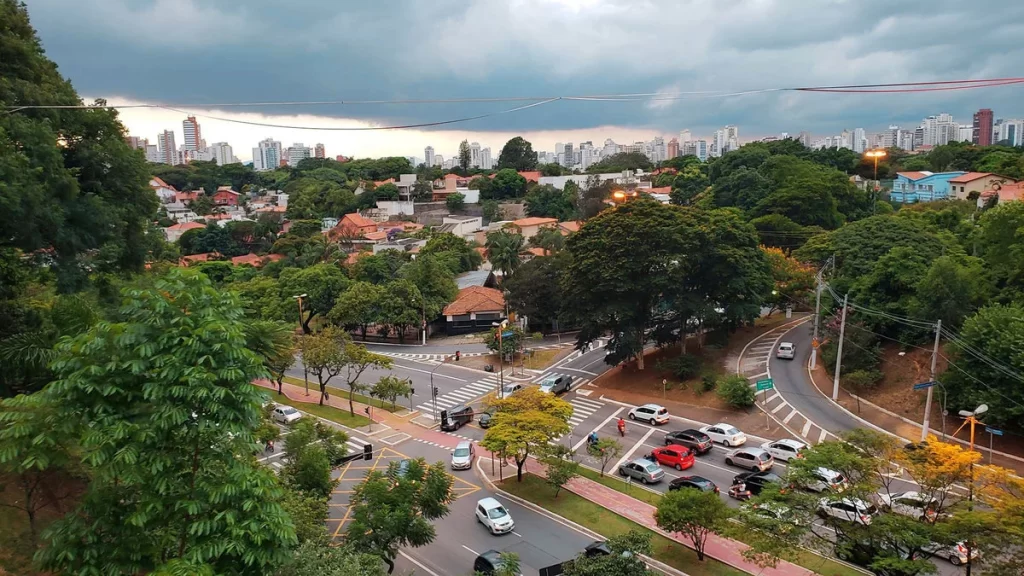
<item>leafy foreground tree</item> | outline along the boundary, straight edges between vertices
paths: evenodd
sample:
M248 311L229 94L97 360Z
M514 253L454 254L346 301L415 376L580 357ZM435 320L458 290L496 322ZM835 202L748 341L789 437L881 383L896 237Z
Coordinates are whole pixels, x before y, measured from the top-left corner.
M627 533L610 538L605 542L612 554L588 557L582 554L573 560L563 565L563 574L567 576L653 576L658 573L648 569L640 556L648 556L653 552L649 534L645 534L635 530L631 530Z
M572 459L573 454L570 448L561 444L551 446L546 450L546 454L539 461L546 466L545 482L555 490L553 497L557 498L560 491L568 482L579 475L580 464Z
M397 400L399 397L408 398L412 395L413 390L411 384L411 380L407 378L401 378L394 376L382 376L369 390L370 395L381 400L390 402L394 411L397 406Z
M525 248L525 241L522 235L504 230L487 233L486 245L488 257L494 267L502 272L503 277L510 277L518 268L521 262L521 254Z
M387 473L372 471L355 489L350 502L351 520L346 533L346 543L354 549L379 556L387 565L389 575L394 569L394 560L400 547L407 546L419 547L431 543L437 534L432 522L448 515L450 503L454 500L453 481L442 461L429 466L422 458L412 461L404 473L399 473L396 463L392 463Z
M293 426L285 441L286 463L281 476L286 485L326 500L339 482L331 476L332 463L337 461L346 454L348 436L345 432L319 420L302 419Z
M46 547L37 555L42 568L61 573L96 574L146 573L238 574L267 572L285 560L296 541L295 528L279 503L282 493L271 472L247 457L255 451L254 431L260 422L261 395L251 380L266 376L260 357L246 348L244 312L235 294L215 290L204 276L187 270L173 270L147 290L125 290L121 323L100 323L82 335L62 342L52 366L56 379L35 397L20 397L11 401L20 407L39 400L48 407L48 426L39 441L49 436L77 441L90 482L77 508L45 531Z
M708 536L712 533L724 530L731 515L731 510L717 493L690 488L683 489L669 492L659 501L655 517L658 526L664 530L683 534L692 543L700 561L705 560L705 549Z
M276 572L274 576L383 576L386 572L379 556L358 551L350 546L332 547L325 541L308 541L299 547L292 558Z
M495 454L511 455L517 464L517 482L522 480L523 467L531 454L536 454L547 447L550 441L567 433L570 428L568 420L572 414L572 405L554 395L542 393L536 387L527 387L504 399L494 400L491 405L497 408L492 425L487 431L480 445Z
M532 148L532 144L521 137L517 136L506 142L499 155L497 166L498 170L508 168L519 171L527 171L536 169L537 165L537 157Z

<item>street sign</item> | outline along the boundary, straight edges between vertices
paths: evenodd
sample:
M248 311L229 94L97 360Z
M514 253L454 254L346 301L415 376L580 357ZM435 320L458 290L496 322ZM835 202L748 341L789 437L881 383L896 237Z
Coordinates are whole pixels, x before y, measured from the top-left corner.
M504 338L508 338L513 336L515 331L509 330L501 333L501 337Z
M812 339L812 347L815 349L819 348L820 344L819 340L815 338L816 339Z
M936 381L929 381L927 382L919 383L913 385L913 390L921 390L925 389L930 388L936 385Z
M773 379L769 378L768 379L760 380L755 383L756 389L757 392L766 391L774 388Z
M988 427L986 427L985 430L986 432L991 434L994 435L1002 436L1003 435L1003 431L994 428Z

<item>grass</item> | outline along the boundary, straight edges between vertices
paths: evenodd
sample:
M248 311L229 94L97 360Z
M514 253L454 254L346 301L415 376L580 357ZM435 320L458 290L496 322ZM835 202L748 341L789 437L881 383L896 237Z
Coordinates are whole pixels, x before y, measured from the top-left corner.
M635 530L651 535L651 541L653 549L652 557L668 565L683 571L692 576L741 576L745 573L720 562L709 558L703 562L699 562L693 550L639 525L566 490L562 490L557 498L553 498L553 490L540 478L531 474L525 474L522 482L506 481L501 484L502 489L583 526L599 528L598 532L605 537L617 536Z
M628 495L632 497L652 505L657 506L661 496L648 490L638 486L630 486L618 476L614 472L610 473L606 471L605 476L601 477L599 472L586 467L580 466L579 472L581 476Z
M351 395L354 401L390 412L394 412L402 410L406 408L401 405L401 399L396 403L396 407L393 409L391 403L386 401L356 393ZM348 401L351 392L332 386L328 386L327 389L329 394L337 396ZM284 382L298 386L305 386L305 380L289 376L284 376ZM310 381L311 390L318 390L318 384L314 381Z
M526 368L533 369L542 369L546 368L553 363L554 359L565 350L557 349L550 349L546 350L534 350L532 356L529 356L523 360L523 364Z
M271 401L281 404L291 406L308 413L339 424L353 428L361 427L371 423L369 419L361 415L351 415L348 411L325 405L321 406L316 403L309 403L293 401L286 396L275 393L271 395Z

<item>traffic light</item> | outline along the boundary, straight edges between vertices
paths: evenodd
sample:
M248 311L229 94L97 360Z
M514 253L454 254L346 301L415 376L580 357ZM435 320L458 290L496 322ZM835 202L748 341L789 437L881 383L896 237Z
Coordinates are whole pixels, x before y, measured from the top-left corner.
M442 410L440 413L440 418L441 422L443 422L447 421L447 418L448 414L447 410Z
M437 399L436 398L438 397L438 390L435 386L432 390L433 398Z
M363 459L367 461L372 460L372 444L365 444L363 450Z

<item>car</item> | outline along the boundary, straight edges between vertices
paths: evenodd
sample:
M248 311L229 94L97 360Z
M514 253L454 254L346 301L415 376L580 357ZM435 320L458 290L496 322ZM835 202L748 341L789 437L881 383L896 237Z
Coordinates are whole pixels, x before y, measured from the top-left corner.
M501 555L500 551L492 549L480 554L476 559L473 566L474 573L489 575L507 569Z
M704 426L698 430L710 437L712 441L720 443L727 447L733 447L740 446L746 443L747 439L744 433L733 426L723 423Z
M770 441L762 443L761 448L772 454L775 459L783 462L787 462L793 459L803 458L803 452L809 447L805 443L792 439L780 439L782 440Z
M826 519L831 518L867 526L871 524L873 516L878 514L877 508L872 504L856 498L849 498L835 499L823 498L819 500L817 511L819 516Z
M511 532L514 528L514 522L508 510L498 501L492 497L487 497L478 501L475 514L478 521L486 527L492 534L496 535Z
M648 459L653 461L661 465L665 465L673 467L679 471L693 466L695 459L693 451L686 447L679 445L669 445L664 447L655 448Z
M781 342L777 350L776 357L780 359L788 359L792 360L795 355L795 347L793 343L787 342Z
M644 458L638 458L620 465L618 471L621 476L628 477L639 481L643 484L650 484L660 482L665 476L664 472L656 463Z
M942 544L934 542L921 548L923 551L931 555L945 559L955 566L959 566L967 563L968 556L967 545L963 542L959 542L955 544ZM979 551L976 547L971 549L970 556L971 560L976 560L979 555Z
M809 491L819 493L827 491L838 493L844 492L848 485L846 478L840 473L830 469L822 467L818 467L810 471L811 479L803 488Z
M889 558L907 560L913 560L917 559L917 554L902 547L894 547L886 542L855 541L845 536L838 540L836 547L836 557L840 559L866 568L884 558ZM896 568L885 567L869 570L879 576L916 576L920 573L920 569L905 570Z
M787 506L774 502L760 502L756 503L746 503L740 506L740 510L749 514L763 517L767 519L784 521L796 524L800 523L794 517L792 510Z
M938 518L938 509L940 505L936 498L914 491L891 493L878 493L878 500L881 507L889 510L894 513L920 520L932 522Z
M558 394L570 391L572 380L572 376L568 375L551 375L540 382L539 388L541 392L554 394Z
M490 427L493 423L494 417L497 411L497 407L492 406L487 408L479 415L479 419L478 424L481 428L486 429Z
M514 383L510 384L506 384L498 393L498 399L504 399L509 397L523 388L523 385L518 383Z
M749 472L742 473L734 477L733 481L733 485L742 484L746 485L746 490L755 496L761 493L764 488L771 484L775 484L781 487L784 485L784 480L779 476L771 472Z
M719 488L714 482L701 476L692 475L690 476L682 476L675 479L669 483L669 490L672 491L686 488L699 490L709 492L719 493Z
M773 457L766 451L759 448L751 447L743 447L729 452L725 458L725 464L745 468L756 471L766 471L771 469L774 463Z
M388 474L395 478L404 478L408 473L408 471L412 463L411 459L406 458L393 463L393 467L389 466Z
M273 409L272 414L272 418L277 422L290 425L302 418L302 413L293 407L280 405Z
M454 470L463 470L470 469L476 454L473 443L469 441L460 441L457 445L451 456L451 468Z
M645 421L652 425L663 424L669 422L668 412L666 408L656 404L646 404L634 408L629 411L628 416L631 420Z
M691 449L698 455L705 454L712 449L713 443L710 437L706 434L698 430L691 429L670 432L665 435L664 441L665 445L674 444L684 446Z

